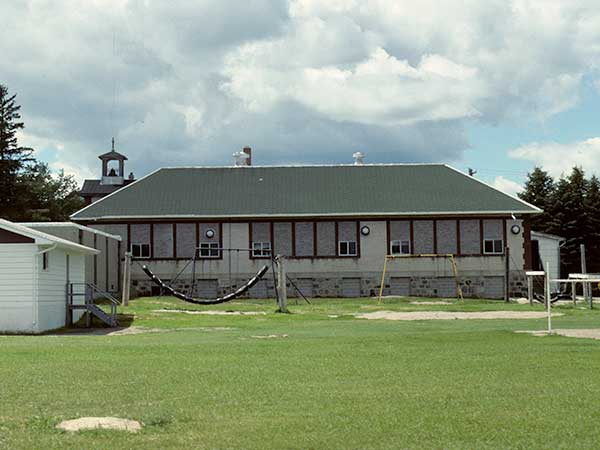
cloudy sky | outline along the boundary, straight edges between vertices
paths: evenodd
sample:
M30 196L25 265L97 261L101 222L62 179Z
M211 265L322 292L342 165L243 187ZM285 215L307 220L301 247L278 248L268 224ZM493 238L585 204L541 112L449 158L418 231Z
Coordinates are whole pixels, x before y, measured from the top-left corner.
M146 0L89 0L85 1L7 0L0 3L0 82L17 94L27 128L20 141L37 149L37 157L82 179L99 175L98 154L108 151L114 134L118 149L129 157L128 168L140 176L160 166L232 164L231 154L247 144L253 147L254 164L301 163L351 163L353 151L364 151L367 162L448 162L461 169L476 168L477 176L513 193L534 165L541 165L556 176L576 164L600 174L600 2L596 0L293 0L204 0L179 2Z

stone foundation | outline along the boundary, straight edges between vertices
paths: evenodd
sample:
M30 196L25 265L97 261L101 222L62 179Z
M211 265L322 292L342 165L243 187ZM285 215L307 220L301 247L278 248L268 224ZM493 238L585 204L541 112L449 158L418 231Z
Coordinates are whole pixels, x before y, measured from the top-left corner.
M331 274L321 274L321 276L312 276L305 274L297 276L290 273L290 277L306 297L374 297L379 295L381 274L368 274L370 275L342 276ZM448 298L456 298L456 286L454 277L418 276L407 277L390 275L386 275L383 296L443 297ZM504 298L504 276L464 276L459 279L464 298L484 298L499 299ZM198 279L193 294L196 298L213 298L225 295L237 289L247 282L249 278L237 278L230 281L229 278ZM241 298L271 298L275 296L274 281L270 272ZM132 293L138 296L161 295L160 288L147 279L132 280ZM524 272L511 272L510 283L510 296L526 296L526 282ZM191 293L191 280L178 280L173 285L174 289L187 294ZM288 282L288 297L297 297L296 290Z

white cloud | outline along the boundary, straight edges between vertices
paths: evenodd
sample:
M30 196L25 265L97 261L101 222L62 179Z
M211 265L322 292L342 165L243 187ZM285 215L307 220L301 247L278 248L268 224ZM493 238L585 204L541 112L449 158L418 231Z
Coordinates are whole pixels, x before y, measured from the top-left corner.
M242 51L231 60L224 72L230 81L224 84L224 89L229 93L243 100L248 108L255 111L267 111L277 102L292 100L313 109L334 120L383 125L407 124L428 120L449 120L475 116L479 114L474 105L474 100L486 89L475 76L476 69L459 65L439 55L424 55L419 64L415 67L390 55L383 48L377 48L367 58L348 68L343 68L333 65L318 67L307 67L301 70L291 67L276 69L262 67L264 57L271 53L272 43L260 48L254 48L252 52Z
M498 176L493 180L492 184L494 188L501 190L501 191L514 196L519 192L522 191L523 187L521 184L514 181L506 178L502 176Z
M423 161L458 160L468 145L463 129L472 120L495 124L507 121L540 121L573 107L578 101L581 84L600 69L600 10L596 0L424 0L417 2L390 0L259 0L248 2L209 0L172 5L162 2L116 0L87 2L28 0L0 3L0 69L3 84L18 95L28 133L41 141L59 143L65 151L57 151L62 165L97 171L97 155L107 150L114 133L120 149L129 156L128 167L140 175L160 165L229 163L231 153L246 143L255 147L256 160L265 163L290 160L320 162L346 161L354 150L366 151L369 161Z
M64 175L71 175L76 180L79 185L81 185L85 179L98 178L98 171L79 167L61 161L57 161L49 164L50 167L55 174L58 174L59 171L64 171Z
M509 156L513 158L530 161L546 170L553 176L557 177L570 172L573 167L580 166L585 170L596 174L600 174L600 137L596 137L585 140L576 142L568 143L546 142L540 143L535 142L513 149L509 151Z

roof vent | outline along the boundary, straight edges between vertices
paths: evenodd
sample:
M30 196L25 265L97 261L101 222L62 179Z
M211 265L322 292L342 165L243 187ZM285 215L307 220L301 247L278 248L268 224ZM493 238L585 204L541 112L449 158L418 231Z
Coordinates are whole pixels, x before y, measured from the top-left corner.
M243 166L248 165L246 161L249 156L248 154L244 152L238 151L233 154L234 159L235 163L235 166Z
M363 165L365 156L364 153L360 152L356 152L352 155L355 160L354 165Z
M247 146L245 146L242 151L244 153L248 156L247 157L245 160L245 164L249 166L253 165L252 164L251 160L252 160L251 154L252 150L251 147Z

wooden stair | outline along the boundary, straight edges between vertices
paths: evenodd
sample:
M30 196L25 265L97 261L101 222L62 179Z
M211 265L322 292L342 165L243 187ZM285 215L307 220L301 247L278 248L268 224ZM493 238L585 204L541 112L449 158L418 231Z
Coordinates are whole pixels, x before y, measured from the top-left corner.
M85 310L86 320L86 326L91 328L92 317L96 317L108 326L113 327L118 326L117 313L117 307L120 303L113 295L100 289L95 285L91 283L68 283L67 290L66 326L73 325L73 311L78 310ZM96 298L102 298L108 300L108 305L111 312L107 312L96 303ZM80 296L84 298L84 304L77 304L73 301Z

